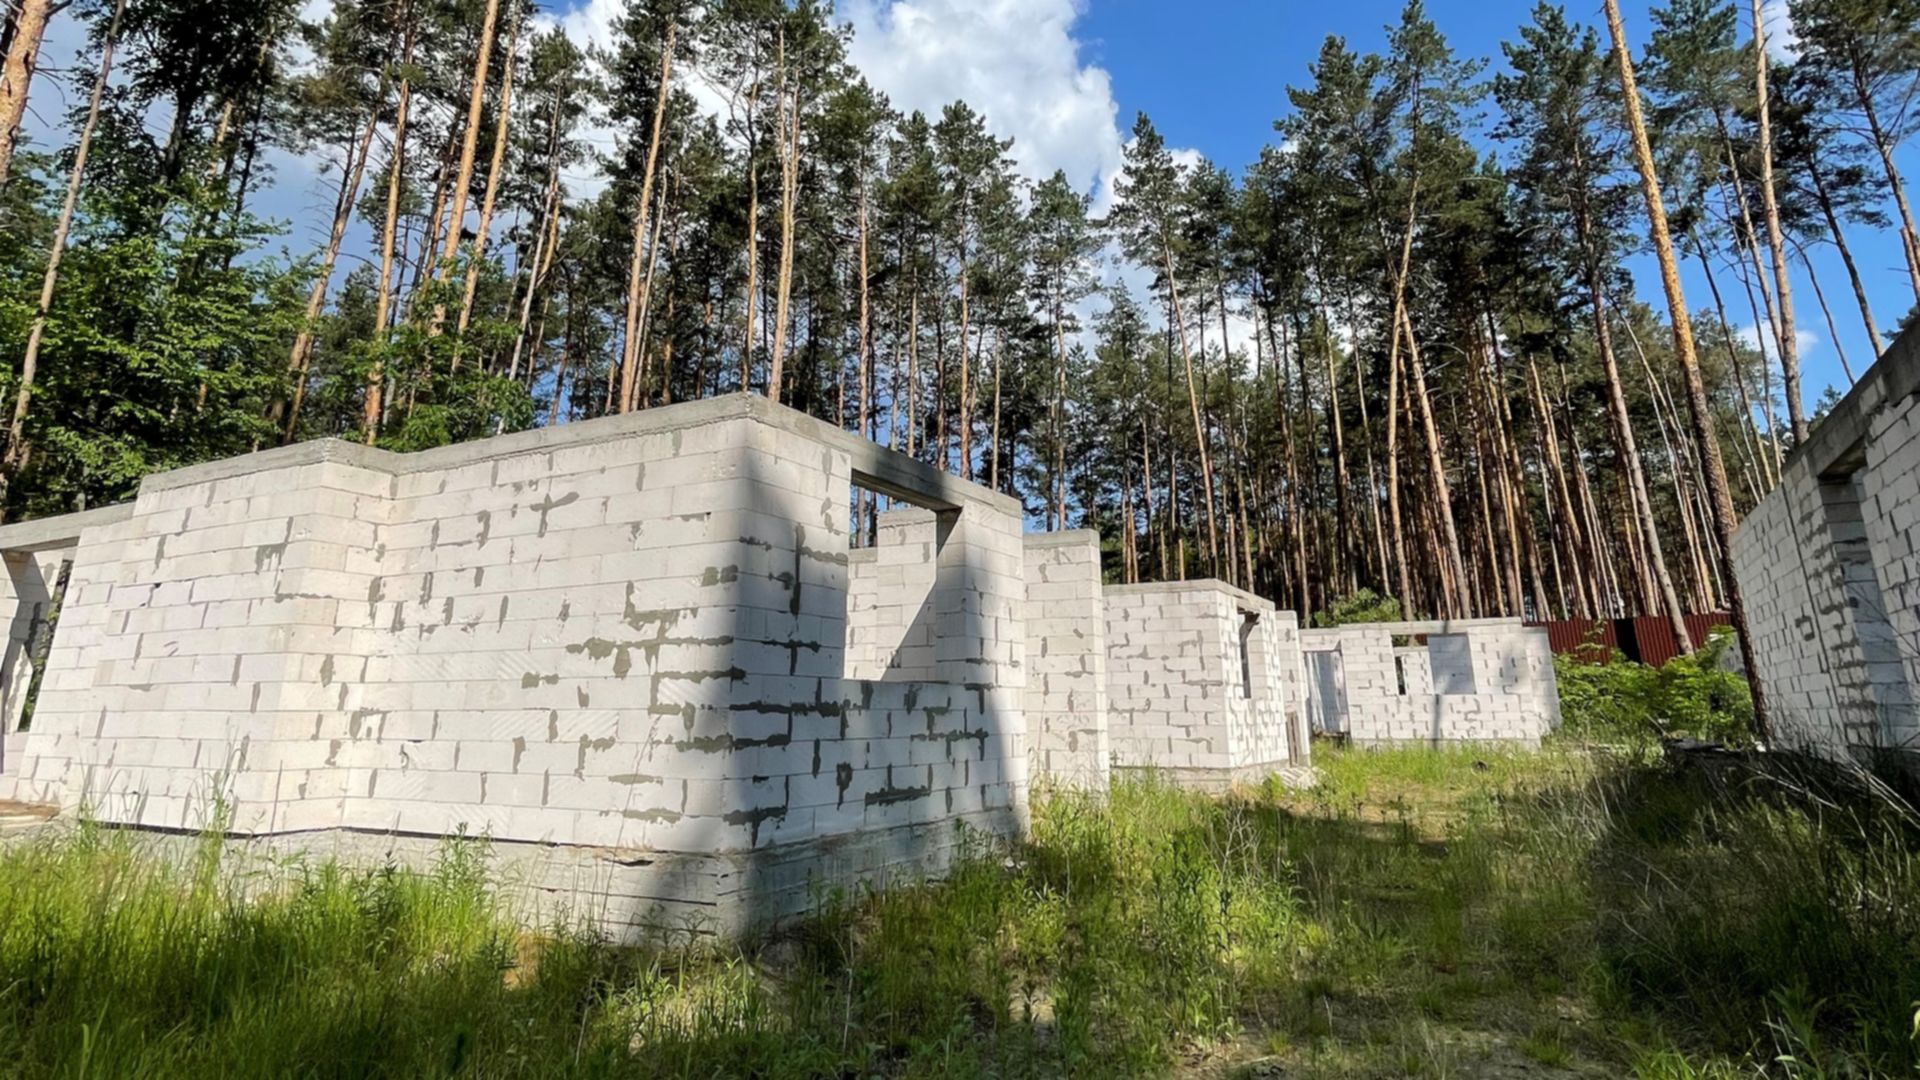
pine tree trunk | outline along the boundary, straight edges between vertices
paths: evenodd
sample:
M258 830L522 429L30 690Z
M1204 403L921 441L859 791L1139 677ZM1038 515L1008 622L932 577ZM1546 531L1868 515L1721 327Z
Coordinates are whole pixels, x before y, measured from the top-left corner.
M1365 383L1361 373L1363 365L1358 355L1350 358L1350 366L1354 373L1355 395L1360 411L1362 440L1368 488L1367 506L1377 582L1383 591L1387 589L1389 578L1387 545L1379 500L1380 481Z
M783 32L780 47L781 85L780 95L781 213L781 250L778 268L770 375L766 396L775 401L780 401L787 339L793 263L793 245L800 148L800 105L798 88L788 89ZM790 118L786 115L789 107L793 110Z
M388 330L392 299L395 246L399 220L410 97L410 80L403 74L399 85L390 157L385 221L382 233L381 267L376 306L376 317L373 339L375 358L368 372L363 411L364 440L369 446L375 441L382 417L383 375L382 353L388 342ZM407 22L401 62L404 68L411 65L415 41L415 30L410 2L401 17Z
M104 95L126 0L117 0L103 42L99 69L92 91L87 117L79 136L62 209L56 223L33 320L22 361L19 384L9 426L4 455L0 455L0 520L4 520L7 493L28 458L25 430L36 375L38 357L58 279L58 271L66 245Z
M460 140L458 127L450 125L445 142L442 146L433 183L433 197L430 214L422 223L421 248L411 268L411 278L406 287L406 304L409 311L421 284L428 279L434 267L444 235L447 205L450 194L448 181L455 163Z
M1920 232L1916 232L1915 222L1894 157L1895 141L1889 137L1880 120L1864 75L1856 65L1853 75L1857 100L1868 121L1872 144L1881 160L1888 189L1900 216L1902 241L1916 302L1920 302Z
M1341 414L1339 384L1334 358L1334 350L1330 338L1327 346L1322 352L1328 384L1327 412L1335 466L1335 505L1337 538L1333 550L1336 560L1334 578L1349 593L1357 584L1355 561L1351 556L1354 534L1351 524L1349 498L1351 482L1347 465L1344 426Z
M1477 384L1476 408L1484 408L1487 424L1484 434L1488 455L1496 465L1493 489L1498 511L1497 521L1505 541L1507 556L1498 567L1504 587L1512 603L1509 615L1524 616L1526 608L1522 579L1523 543L1518 524L1517 498L1507 471L1508 452L1497 393L1489 372L1482 368Z
M487 0L480 37L476 51L459 162L450 199L447 240L444 250L448 254L434 273L435 283L445 283L451 270L463 225L477 150L477 142L497 21L499 0ZM429 333L438 335L443 327L446 311L444 302L436 300Z
M1285 350L1276 337L1276 321L1269 309L1266 320L1268 339L1273 352L1276 396L1275 409L1283 445L1283 510L1290 543L1292 566L1288 576L1293 587L1295 610L1303 619L1307 617L1309 609L1305 578L1306 553L1304 532L1300 522L1298 471L1294 429L1291 420Z
M18 0L18 8L13 20L12 32L0 72L0 187L4 187L9 175L37 64L38 55L53 8L52 0Z
M871 343L869 240L867 179L863 172L860 179L857 219L858 271L858 317L856 363L859 372L857 409L859 430L863 438L874 440L877 433L869 429L875 412L873 397L873 384L876 380ZM870 493L862 493L861 512L870 515L877 510Z
M1773 411L1771 368L1762 338L1761 349L1761 384L1762 419L1770 451L1769 458L1770 484L1776 482L1785 458ZM1749 277L1748 268L1736 261L1735 268L1748 297L1750 310L1757 324L1762 319L1755 298L1757 280L1759 297L1766 305L1765 321L1776 327L1775 336L1777 349L1777 325L1769 292L1758 261L1757 249L1750 241L1739 249L1748 256L1753 275Z
M1312 512L1307 503L1320 488L1319 455L1312 449L1318 445L1313 430L1313 412L1310 399L1310 379L1304 345L1306 335L1301 333L1292 352L1295 363L1294 401L1290 403L1294 413L1292 429L1308 449L1309 470L1302 480L1303 490L1308 493L1302 504L1299 526L1302 537L1300 572L1303 595L1309 609L1315 604L1314 583L1332 580L1326 565L1327 548L1324 517ZM1325 607L1331 607L1332 599L1323 583L1318 601ZM1314 559L1307 543L1312 539L1312 549L1323 557ZM1311 569L1317 565L1319 570L1317 574Z
M1559 496L1561 526L1568 542L1554 545L1556 555L1563 547L1569 554L1578 618L1598 617L1602 609L1592 570L1596 561L1596 554L1586 537L1567 476L1567 470L1561 455L1555 421L1535 361L1529 357L1528 366L1534 404L1538 443L1553 474L1553 493Z
M1151 451L1152 439L1146 418L1143 414L1141 422L1142 489L1147 519L1147 529L1154 534L1157 547L1158 569L1163 579L1169 565L1169 556L1164 532L1155 532L1156 514L1153 493L1153 480L1154 472Z
M1773 174L1773 142L1768 85L1770 59L1766 46L1766 32L1761 0L1752 0L1751 7L1754 37L1756 101L1761 187L1780 321L1780 359L1790 424L1796 445L1803 444L1809 435L1802 399L1795 319L1784 235L1782 230Z
M994 357L993 410L990 432L989 461L989 489L1000 491L1000 471L1002 396L1002 363L1004 355L1004 337L996 330Z
M640 353L643 272L653 256L647 249L648 215L652 207L652 192L664 125L664 116L668 99L677 27L670 21L662 40L660 70L640 193L636 205L627 283L627 298L621 360L621 388L617 398L621 409L630 408ZM747 296L747 348L743 353L742 390L746 388L747 374L750 363L753 318L752 307L753 278L750 271ZM749 257L754 249L750 217Z
M1681 518L1689 555L1689 570L1694 583L1693 598L1696 612L1710 610L1711 598L1706 595L1707 574L1696 528L1686 476L1691 467L1691 461L1676 450L1677 440L1682 438L1678 430L1678 416L1673 410L1673 404L1656 379L1644 349L1629 321L1626 326L1648 388L1649 398L1654 410L1657 426L1672 474L1676 507ZM1668 425L1672 415L1672 428Z
M919 378L918 349L920 334L919 303L920 297L916 273L911 295L908 340L908 360L906 384L907 399L905 445L908 456L915 456L918 449L917 437L919 432L918 417L919 402L918 389Z
M1493 422L1495 447L1500 461L1501 488L1509 540L1514 552L1511 587L1517 597L1521 595L1521 573L1524 566L1538 618L1545 615L1547 599L1540 573L1522 466L1513 434L1513 420L1505 389L1505 368L1499 345L1498 330L1490 305L1485 310L1488 353L1492 361L1492 369L1484 371L1483 385ZM1525 615L1524 602L1520 614Z
M570 295L569 299L567 325L567 339L564 343L557 363L553 395L549 407L548 426L556 426L559 421L559 415L564 394L565 382L572 355L572 304Z
M969 354L970 310L970 268L963 220L958 280L959 290L959 379L957 413L959 464L959 474L963 479L972 480L974 476L971 450L972 412L971 358ZM946 445L943 440L942 455L944 459Z
M1394 569L1397 576L1396 594L1407 617L1413 617L1414 611L1410 568L1408 563L1399 475L1400 456L1399 451L1400 388L1402 363L1398 313L1394 312L1389 351L1389 381L1386 450L1386 484Z
M1696 257L1701 266L1713 298L1729 362L1729 371L1733 374L1742 409L1742 422L1739 428L1740 444L1747 455L1750 494L1757 503L1762 493L1761 484L1755 482L1753 474L1758 473L1767 488L1771 488L1772 482L1767 476L1752 424L1753 408L1748 394L1744 376L1733 341L1724 303L1711 262L1704 246L1697 233L1688 233L1694 243Z
M1818 202L1849 277L1874 359L1878 360L1882 353L1883 346L1859 270L1848 245L1817 161L1810 157L1808 168Z
M1389 409L1388 456L1388 493L1398 568L1401 599L1407 614L1412 614L1412 599L1400 499L1398 468L1398 431L1403 343L1410 348L1414 341L1409 320L1406 316L1406 284L1411 268L1412 245L1417 217L1419 183L1417 177L1409 188L1407 211L1397 268L1392 279L1391 322ZM1408 329L1402 336L1402 326Z
M368 120L365 133L357 146L349 145L333 222L319 272L310 293L302 325L291 351L288 368L294 387L290 407L277 400L269 416L278 423L284 411L283 443L293 441L304 399L315 325L323 307L333 272L378 126L379 108L378 104Z
M510 128L512 95L521 20L516 17L510 23L498 102L492 154L469 264L466 274L461 310L456 325L457 331L462 334L468 329L472 317L482 261L485 255L497 198ZM461 354L457 347L451 361L457 371Z
M541 310L532 332L531 346L526 353L526 388L531 395L540 357L545 339L545 327L549 318L554 297L550 290L541 298ZM517 376L509 376L517 380Z
M1052 464L1053 478L1050 484L1050 497L1052 501L1052 529L1066 530L1066 420L1068 388L1069 354L1065 336L1060 297L1056 293L1052 298L1050 309L1056 347L1056 365L1052 411L1052 422L1055 444L1053 448Z
M638 301L638 343L633 348L634 363L622 367L622 397L618 407L620 411L633 411L646 398L647 362L647 345L650 331L651 295L657 269L659 246L665 220L666 189L663 185L654 210L652 230L647 244L647 252Z
M1478 506L1480 558L1473 561L1476 574L1484 563L1486 574L1478 599L1479 609L1503 615L1508 613L1505 575L1502 567L1495 529L1492 493L1487 483L1487 460L1493 455L1488 451L1486 418L1479 415L1480 405L1478 395L1470 394L1466 396L1470 407L1469 422L1475 435L1475 453L1479 460L1479 467L1472 470ZM1492 603L1486 603L1490 590ZM1457 424L1458 414L1456 410L1454 417Z
M1646 552L1646 558L1658 601L1663 605L1680 652L1690 656L1694 647L1666 560L1631 419L1626 403L1602 287L1601 266L1590 258L1587 276L1596 339L1606 379L1616 454L1621 461L1633 511ZM1581 231L1589 231L1584 208L1581 212Z
M753 151L750 147L748 161L749 203L747 219L747 276L745 290L745 338L741 355L741 392L750 390L755 330L755 306L758 289L758 237L757 232L759 208L758 191L758 169L753 159ZM774 391L769 390L769 396L777 396Z
M548 273L557 247L560 215L559 195L560 185L559 155L551 143L549 147L550 163L548 186L543 201L542 219L527 288L518 321L515 342L510 361L509 378L516 378L520 370L520 361L526 346L534 298ZM529 358L528 369L532 370L534 365Z
M1694 345L1689 310L1684 297L1653 156L1641 113L1641 105L1617 0L1603 0L1630 135L1670 315L1676 355L1687 383L1690 418L1696 442L1705 456L1708 485L1712 496L1713 528L1721 560L1726 593L1752 695L1754 733L1763 746L1772 740L1770 715L1742 591L1731 556L1735 514L1721 452Z
M1443 552L1454 579L1464 590L1465 564L1451 503L1451 493L1445 470L1439 437L1425 378L1425 372L1409 315L1403 303L1400 310L1402 327L1407 339L1407 359L1413 387L1412 402L1418 405L1425 438L1434 491L1435 509L1441 525ZM1453 615L1471 617L1474 612L1469 598L1462 592L1453 597Z
M1717 109L1715 115L1727 171L1726 187L1732 194L1726 197L1730 206L1729 219L1737 219L1738 225L1733 228L1735 251L1748 257L1766 312L1766 324L1778 352L1783 342L1781 326L1758 252L1758 229L1753 221L1733 139L1723 114ZM1763 345L1761 351L1764 358L1766 351Z
M1191 353L1189 348L1170 245L1163 239L1163 254L1174 323L1174 330L1179 343L1190 407L1195 430L1204 489L1206 518L1208 529L1210 572L1217 572L1219 557L1219 545L1213 485L1212 460L1201 412Z

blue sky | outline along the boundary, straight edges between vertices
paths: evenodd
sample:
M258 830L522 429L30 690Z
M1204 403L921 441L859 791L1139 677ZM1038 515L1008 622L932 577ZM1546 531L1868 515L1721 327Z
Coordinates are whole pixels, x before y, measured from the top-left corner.
M1016 139L1014 153L1023 170L1036 178L1062 168L1087 191L1104 191L1119 163L1122 142L1137 110L1150 112L1169 144L1239 171L1274 137L1271 125L1286 109L1285 86L1302 83L1325 35L1336 32L1361 51L1384 48L1385 26L1398 18L1402 0L1352 0L1326 5L1236 0L838 0L838 12L855 30L852 60L900 108L932 111L960 96L982 111L998 134ZM287 245L297 253L319 246L335 190L324 161L281 158L276 185L255 204L262 212L295 223ZM1429 0L1429 12L1459 53L1499 62L1500 43L1530 18L1531 0ZM1881 327L1892 327L1912 301L1896 236L1850 232ZM1846 387L1835 343L1797 262L1794 283L1809 404L1830 384ZM1838 340L1857 372L1865 366L1868 347L1838 259L1827 246L1814 256L1839 328ZM625 0L540 0L545 15L582 43L604 43ZM30 132L43 142L67 137L47 129L74 94L49 77L36 86ZM80 36L70 17L54 23L46 53L48 67L66 67ZM1664 308L1652 259L1644 256L1633 263L1642 299ZM1646 0L1624 0L1629 34L1639 49L1647 38ZM1752 329L1744 292L1726 278L1731 321ZM1688 301L1697 310L1711 302L1703 277L1688 266ZM358 224L349 237L343 272L369 243L366 229ZM1601 12L1597 0L1573 0L1571 15L1597 24ZM577 195L597 182L589 169L567 179ZM323 14L331 0L304 0L309 16ZM1903 163L1909 175L1920 174L1911 146ZM690 79L689 88L712 99L715 93ZM600 131L594 141L609 144L613 133Z

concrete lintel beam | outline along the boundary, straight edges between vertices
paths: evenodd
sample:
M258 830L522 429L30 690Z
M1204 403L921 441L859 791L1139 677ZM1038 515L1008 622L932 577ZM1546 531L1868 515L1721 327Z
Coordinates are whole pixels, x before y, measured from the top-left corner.
M77 546L83 529L119 524L129 519L134 511L133 503L123 503L80 512L26 521L0 527L0 552L30 552Z

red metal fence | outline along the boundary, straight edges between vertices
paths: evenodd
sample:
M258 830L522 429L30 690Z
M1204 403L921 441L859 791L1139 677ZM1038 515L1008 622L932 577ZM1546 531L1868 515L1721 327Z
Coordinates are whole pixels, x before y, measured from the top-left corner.
M1668 619L1661 615L1607 620L1581 619L1530 623L1547 630L1552 651L1556 654L1571 654L1588 662L1607 663L1616 649L1628 660L1661 667L1680 653ZM1685 615L1688 632L1696 644L1705 640L1712 628L1731 625L1727 612Z

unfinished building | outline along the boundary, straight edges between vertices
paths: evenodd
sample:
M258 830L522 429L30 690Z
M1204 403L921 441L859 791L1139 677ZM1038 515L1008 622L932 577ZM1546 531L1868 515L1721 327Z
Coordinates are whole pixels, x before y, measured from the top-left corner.
M359 858L426 859L446 835L487 835L542 914L562 909L628 937L666 926L726 931L802 909L817 886L939 870L956 846L957 822L1000 836L1024 829L1028 765L1023 711L1027 571L1019 504L756 397L734 396L404 455L327 440L149 477L129 506L0 529L13 593L6 705L18 711L25 654L51 595L47 577L70 564L70 580L27 730L7 738L7 795L83 807L104 823L177 831L219 828L237 838ZM879 602L911 628L894 663L877 663L849 633L849 601L909 543L923 570L882 588ZM873 556L850 557L847 507L854 484L926 508L915 529L884 529Z
M1733 538L1732 555L1744 597L1758 672L1770 709L1777 742L1838 757L1910 756L1920 741L1920 523L1920 334L1903 334L1790 456L1775 489L1747 516Z
M1108 586L1105 591L1109 739L1115 769L1150 769L1185 785L1219 789L1237 782L1303 770L1309 763L1308 735L1299 689L1302 685L1299 622L1294 612L1277 611L1271 602L1213 579L1173 583Z
M581 918L625 939L681 930L729 933L804 910L827 887L940 872L962 846L962 826L1000 837L1025 831L1030 780L1104 791L1112 768L1158 770L1181 782L1211 787L1305 769L1308 751L1298 619L1219 581L1103 588L1099 534L1085 530L1023 536L1019 503L755 396L738 395L406 455L324 440L148 477L131 504L0 528L11 624L0 679L0 798L54 804L110 824L185 836L216 829L242 844L364 862L427 863L447 836L486 836L528 919ZM855 487L879 493L892 505L858 544L848 507Z
M1312 729L1363 746L1501 743L1535 746L1559 723L1558 693L1546 630L1524 627L1518 620L1482 619L1368 624L1304 630L1301 638Z

